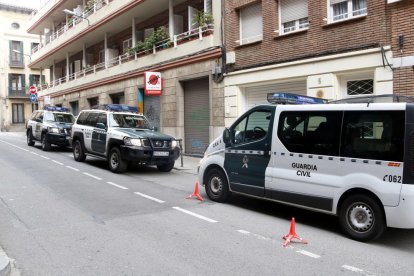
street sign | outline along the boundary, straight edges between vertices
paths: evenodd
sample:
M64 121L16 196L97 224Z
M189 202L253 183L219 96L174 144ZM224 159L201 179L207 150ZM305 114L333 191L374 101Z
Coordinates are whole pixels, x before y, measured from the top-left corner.
M30 97L30 99L32 103L36 102L37 98L37 94L31 94Z
M36 87L32 85L32 87L31 85L29 89L30 93L31 94L36 94L37 92L37 88Z

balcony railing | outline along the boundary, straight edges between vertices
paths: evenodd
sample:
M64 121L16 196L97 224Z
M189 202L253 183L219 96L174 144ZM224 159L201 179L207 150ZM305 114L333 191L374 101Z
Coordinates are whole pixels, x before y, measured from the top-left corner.
M28 94L26 89L21 87L9 87L9 89L8 96L11 97L25 97L23 98L29 97L29 94Z
M138 60L140 57L151 54L155 54L160 51L170 48L174 47L178 47L182 44L196 39L202 40L204 37L212 34L214 29L212 24L204 27L197 28L181 34L174 35L173 40L167 39L159 42L154 45L152 49L141 50L136 52L127 52L123 54L103 62L88 67L82 70L73 73L67 76L62 77L51 82L48 87L42 86L43 91L49 87L55 87L70 81L82 78L88 75L116 66L126 63L133 60Z
M24 60L10 60L9 63L9 67L11 67L24 68L25 66L25 65L23 61Z
M40 50L40 49L53 41L57 39L69 30L74 27L80 23L92 14L96 13L101 8L106 5L106 4L105 0L97 0L97 2L91 7L90 7L83 12L80 16L80 17L73 16L71 20L70 20L63 26L59 28L53 33L45 37L44 44L44 45L41 43L39 44L31 50L32 55L33 54Z

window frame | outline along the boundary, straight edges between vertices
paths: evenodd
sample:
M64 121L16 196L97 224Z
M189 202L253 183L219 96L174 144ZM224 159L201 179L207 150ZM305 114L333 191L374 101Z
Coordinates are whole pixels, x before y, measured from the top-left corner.
M25 123L25 104L23 103L12 103L12 123L15 124L20 124ZM16 119L15 112L15 108L17 108L17 117ZM18 113L21 112L21 114ZM20 106L20 110L19 108Z
M278 6L279 30L279 34L282 35L294 33L304 31L309 29L309 12L308 12L306 17L304 17L289 21L285 22L282 22L282 1L278 1ZM285 25L283 24L292 23L293 21L294 25L292 30L286 31ZM306 23L302 23L302 25L300 21L304 19L306 19ZM307 7L307 10L309 10L309 7Z
M354 19L357 18L366 17L368 14L368 0L364 0L366 1L366 7L363 9L358 10L361 11L365 10L366 11L359 14L354 15L354 12L355 13L353 0L346 0L333 4L331 4L331 0L327 0L328 12L328 23L334 23L341 22ZM339 15L334 16L334 5L337 5L343 3L346 2L347 4L347 9L346 13ZM341 18L335 19L335 17L339 17L340 16L344 16ZM363 0L358 0L361 1L365 1Z
M236 41L240 46L254 43L259 42L263 40L263 17L262 2L257 2L250 5L243 7L242 7L238 10L239 16L239 40ZM260 24L261 30L260 34L254 36L250 36L245 38L243 36L243 10L246 11L246 9L254 7L255 6L256 6L261 9L260 10Z

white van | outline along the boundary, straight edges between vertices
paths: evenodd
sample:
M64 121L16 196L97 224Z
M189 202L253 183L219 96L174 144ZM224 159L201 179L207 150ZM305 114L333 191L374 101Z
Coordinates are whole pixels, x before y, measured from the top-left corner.
M317 104L295 105L273 104L257 106L249 110L239 118L218 138L208 146L199 167L199 183L204 184L209 199L223 203L232 192L275 201L338 216L341 228L350 238L361 241L368 241L378 238L384 231L386 227L407 228L414 228L414 104L404 102L378 103L372 101L384 98L368 97L360 100L364 103ZM277 99L280 104L285 97L290 104L295 95L275 93L267 95L270 101ZM299 99L299 103L303 103L303 99ZM313 98L306 102L311 103Z

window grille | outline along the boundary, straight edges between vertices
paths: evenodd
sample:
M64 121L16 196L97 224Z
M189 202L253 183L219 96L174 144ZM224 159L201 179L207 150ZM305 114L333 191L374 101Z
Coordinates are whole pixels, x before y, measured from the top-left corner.
M371 79L367 79L369 80L362 80L348 81L347 84L347 94L350 95L362 95L373 94L373 80Z

